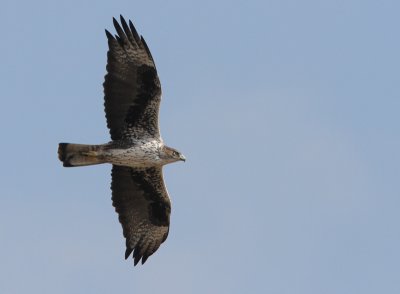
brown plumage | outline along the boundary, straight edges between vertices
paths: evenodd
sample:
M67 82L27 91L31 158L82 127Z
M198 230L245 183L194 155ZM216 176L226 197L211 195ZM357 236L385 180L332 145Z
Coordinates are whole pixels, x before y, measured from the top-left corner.
M141 260L143 264L160 246L168 237L171 203L164 182L162 172L163 165L185 159L183 155L176 150L165 145L161 139L158 123L158 116L161 97L161 87L153 58L144 39L138 35L131 21L127 23L121 15L121 25L113 18L117 35L114 36L106 30L109 48L107 55L107 71L104 84L104 103L107 122L112 141L102 145L89 145L65 143L60 143L58 151L59 158L65 167L91 165L103 163L112 163L112 201L123 229L123 234L126 239L125 259L133 252L134 266Z

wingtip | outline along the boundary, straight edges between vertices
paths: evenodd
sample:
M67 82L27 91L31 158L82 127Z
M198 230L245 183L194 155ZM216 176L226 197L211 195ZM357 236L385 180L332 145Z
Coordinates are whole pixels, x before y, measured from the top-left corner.
M136 266L139 262L141 258L141 256L136 256L134 259L134 266Z
M130 22L128 22L130 27L132 28L130 29L134 28L134 26L131 20L128 21Z
M151 61L152 59L154 64L154 60L150 50L144 38L143 37L142 35L141 37L141 42L143 45L148 55L151 59Z
M140 41L140 37L134 25L130 19L129 21L129 27L137 43L141 42Z
M113 17L113 22L114 26L117 31L120 29L121 29L121 27L119 23L116 19L117 18Z
M106 29L105 28L105 32L108 39L113 39L113 37L111 33Z
M142 250L141 246L136 245L135 249L132 256L134 260L134 266L136 266L139 262L143 256L141 250L142 252Z
M142 258L141 264L143 265L145 263L149 256L148 255L144 255Z
M127 247L125 253L125 260L127 260L131 253L132 253L133 249L129 248L130 247Z

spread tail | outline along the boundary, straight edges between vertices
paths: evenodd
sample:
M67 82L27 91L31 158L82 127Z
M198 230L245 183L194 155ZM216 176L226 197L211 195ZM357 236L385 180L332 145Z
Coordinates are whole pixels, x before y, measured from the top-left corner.
M58 154L59 160L63 162L63 166L66 167L84 166L105 163L104 159L98 154L101 148L101 145L90 145L78 144L64 143L60 143L58 149Z

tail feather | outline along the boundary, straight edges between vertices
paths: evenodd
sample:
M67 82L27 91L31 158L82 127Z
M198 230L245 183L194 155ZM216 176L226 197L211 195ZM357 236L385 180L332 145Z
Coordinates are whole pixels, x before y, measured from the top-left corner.
M63 162L63 166L66 167L84 166L105 163L104 159L99 155L99 153L101 146L99 145L89 145L79 144L63 143L59 143L58 154L59 160Z

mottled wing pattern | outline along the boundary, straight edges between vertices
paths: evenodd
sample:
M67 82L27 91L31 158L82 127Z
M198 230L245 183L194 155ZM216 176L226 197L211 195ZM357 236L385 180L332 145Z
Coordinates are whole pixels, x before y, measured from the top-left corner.
M114 36L106 30L108 41L109 50L107 54L107 73L105 77L104 87L105 101L105 110L107 121L107 126L109 127L112 140L117 140L128 138L159 137L158 116L161 97L161 87L154 62L150 52L144 39L139 36L131 21L127 24L122 15L120 19L122 27L114 18L113 20L117 35Z
M152 253L153 254L166 239L169 231L169 223L171 208L170 200L164 184L161 167L153 167L145 169L139 169L113 165L112 172L112 185L111 183L113 205L119 215L119 220L122 225L124 237L126 238L126 249L125 258L127 259L133 251L134 266L142 259L142 265Z

